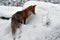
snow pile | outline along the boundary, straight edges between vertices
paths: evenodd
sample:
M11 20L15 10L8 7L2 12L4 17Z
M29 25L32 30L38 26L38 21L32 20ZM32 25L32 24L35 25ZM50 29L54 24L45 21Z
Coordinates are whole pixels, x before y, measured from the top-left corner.
M29 1L29 2L25 3L23 7L25 8L31 5L38 5L36 6L36 15L39 15L39 18L41 18L41 20L40 21L43 21L41 22L42 23L42 26L40 25L39 27L41 28L41 31L37 32L37 35L38 33L41 32L41 34L39 34L41 36L37 38L37 40L59 40L60 39L59 37L60 37L59 35L60 35L60 27L59 27L60 25L59 25L60 23L59 20L60 20L60 5L57 4L48 3L49 2L45 3L45 2L38 2L38 1ZM50 25L48 27L47 26L43 26L43 24L45 24L47 20L48 21L47 19L50 19ZM45 29L44 31L43 29ZM58 29L57 31L56 29ZM38 16L35 16L38 17ZM38 20L38 19L35 19ZM40 15L39 14L40 14ZM37 22L37 21L36 21ZM41 27L40 26L41 26ZM42 27L42 28L41 28ZM39 29L40 30L40 29ZM42 32L41 32L42 31ZM35 34L36 35L36 34ZM35 36L34 36L35 37ZM37 36L36 36L37 37ZM36 39L35 39L36 40Z

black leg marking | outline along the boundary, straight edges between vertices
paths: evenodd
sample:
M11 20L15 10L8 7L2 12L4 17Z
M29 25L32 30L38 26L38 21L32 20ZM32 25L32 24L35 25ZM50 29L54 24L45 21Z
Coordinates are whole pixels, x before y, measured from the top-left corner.
M18 28L20 28L19 24L17 27Z
M24 24L26 24L26 20L24 20Z
M17 26L17 28L20 28L21 23L20 22Z

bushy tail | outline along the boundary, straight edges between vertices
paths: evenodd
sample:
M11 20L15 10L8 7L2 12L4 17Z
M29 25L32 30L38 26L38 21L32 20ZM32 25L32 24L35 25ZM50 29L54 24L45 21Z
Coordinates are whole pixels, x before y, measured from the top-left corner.
M3 19L8 20L12 17L7 17L1 16L0 19Z

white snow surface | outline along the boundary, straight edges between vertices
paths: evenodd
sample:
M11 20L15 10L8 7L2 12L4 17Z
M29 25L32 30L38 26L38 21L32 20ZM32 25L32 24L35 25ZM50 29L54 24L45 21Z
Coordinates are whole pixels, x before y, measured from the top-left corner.
M14 7L8 6L0 6L0 16L10 17L15 13L18 11L21 11L22 9L22 7L16 7L12 6Z
M25 24L22 24L22 33L20 34L21 38L20 39L16 38L16 40L60 40L60 5L56 4L49 3L47 2L33 1L28 1L30 2L26 2L23 7L10 7L4 6L0 6L0 16L3 16L10 17L16 12L20 10L22 10L26 8L31 5L36 5L36 9L35 7L36 11L35 9L36 15L31 15L27 20L27 24L23 25ZM4 20L0 19L0 40L12 40L11 30L10 26L11 28L11 19L9 20ZM44 24L49 20L46 19L50 19L49 23L50 21L50 24L48 26ZM4 36L4 34L5 34L5 35Z

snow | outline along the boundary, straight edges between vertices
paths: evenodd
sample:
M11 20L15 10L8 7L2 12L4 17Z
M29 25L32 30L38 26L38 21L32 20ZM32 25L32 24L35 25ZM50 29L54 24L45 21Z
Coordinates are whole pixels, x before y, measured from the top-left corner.
M22 7L16 7L12 6L14 7L8 6L0 6L0 10L3 10L0 12L0 16L5 16L10 17L16 12L22 10Z
M36 9L35 13L36 11L36 15L31 15L27 20L27 24L25 25L23 24L21 25L22 29L22 33L18 35L22 36L21 37L20 39L16 38L16 40L60 40L60 5L58 4L54 4L46 2L34 1L29 1L25 3L23 7L12 7L4 6L0 6L0 11L1 9L0 13L0 17L1 16L11 17L16 11L22 10L31 5L37 5L35 9ZM11 30L10 25L11 27L11 19L9 20L4 20L0 19L0 40L12 40ZM48 21L51 23L47 26L46 23ZM6 34L5 36L3 35ZM48 20L48 19L49 19L50 20ZM2 23L2 21L3 21L3 22ZM1 30L2 30L2 31L1 32Z

